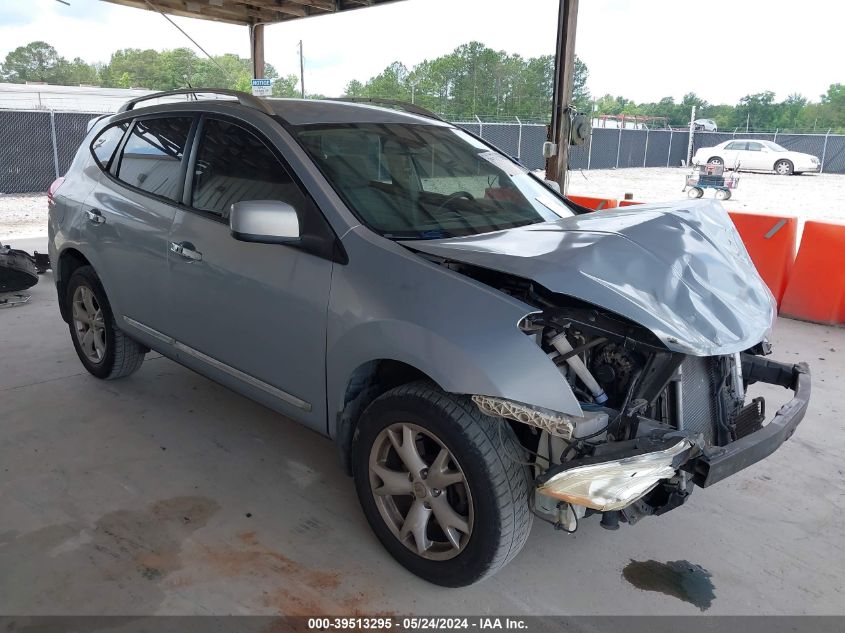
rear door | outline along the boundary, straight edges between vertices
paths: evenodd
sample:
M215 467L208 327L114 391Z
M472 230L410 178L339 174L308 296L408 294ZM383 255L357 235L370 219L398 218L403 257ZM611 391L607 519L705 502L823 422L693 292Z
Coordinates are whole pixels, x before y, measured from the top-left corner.
M258 129L240 120L207 113L200 125L191 166L192 184L183 207L176 214L169 240L174 250L170 251L170 331L182 360L319 431L326 433L325 390L325 354L327 310L333 261L306 247L313 240L335 238L310 196L303 190L281 152ZM303 239L301 245L263 244L238 241L232 237L227 219L232 203L251 200L276 200L290 203L298 212Z
M726 145L723 151L725 164L726 168L732 169L738 166L740 167L744 167L743 159L746 146L746 142L742 141L732 141Z
M96 186L84 203L84 210L99 258L98 274L103 281L113 306L124 321L137 328L167 332L166 292L168 272L167 263L170 229L183 191L186 163L185 151L194 127L195 117L192 113L166 116L158 115L138 118L134 121Z

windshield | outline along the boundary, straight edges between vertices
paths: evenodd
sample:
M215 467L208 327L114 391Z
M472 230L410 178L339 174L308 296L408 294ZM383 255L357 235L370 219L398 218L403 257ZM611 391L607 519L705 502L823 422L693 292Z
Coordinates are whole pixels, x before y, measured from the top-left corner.
M773 142L767 141L761 141L763 145L774 151L779 152L785 152L789 150Z
M575 215L558 196L531 176L528 171L463 131L443 126L396 124L334 124L301 126L294 129L299 141L350 208L364 224L386 237L394 239L434 239L477 234L554 220Z

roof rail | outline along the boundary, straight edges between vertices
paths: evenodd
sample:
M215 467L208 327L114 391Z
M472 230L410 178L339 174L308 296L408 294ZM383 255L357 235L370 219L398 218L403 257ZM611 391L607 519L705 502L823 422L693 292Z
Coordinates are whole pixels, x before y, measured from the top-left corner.
M240 104L244 106L259 110L269 115L274 115L275 113L265 101L255 96L245 92L225 89L209 88L189 88L158 92L129 100L118 109L118 113L126 112L133 109L137 104L148 100L177 95L194 95L194 99L199 94L207 93L223 95L235 97Z
M427 109L418 105L399 100L363 97L342 97L340 98L328 99L330 100L346 102L363 103L372 103L378 105L386 105L395 107L410 113L444 122L447 122L439 116Z

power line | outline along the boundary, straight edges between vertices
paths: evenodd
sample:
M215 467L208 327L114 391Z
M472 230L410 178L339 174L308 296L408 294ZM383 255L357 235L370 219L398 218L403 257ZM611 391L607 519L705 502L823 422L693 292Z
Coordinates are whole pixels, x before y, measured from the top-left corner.
M205 49L184 30L160 9L151 3L150 0L143 0L151 9L156 11L179 31L203 53L207 56L210 61L223 73L227 80L232 81L232 78L229 74Z

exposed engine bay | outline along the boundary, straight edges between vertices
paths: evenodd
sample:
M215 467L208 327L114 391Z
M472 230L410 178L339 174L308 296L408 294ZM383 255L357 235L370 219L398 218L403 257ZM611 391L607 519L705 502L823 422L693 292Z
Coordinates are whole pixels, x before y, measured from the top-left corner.
M660 515L685 503L695 483L705 485L703 477L695 472L695 458L723 447L761 429L766 415L762 397L746 402L749 368L770 350L766 340L743 353L707 357L693 356L668 350L653 333L627 319L566 296L555 294L530 281L459 262L439 260L440 264L492 286L537 308L519 323L519 328L536 342L557 367L579 401L583 416L571 416L488 396L472 396L477 406L485 413L518 422L512 425L528 454L536 485L532 507L535 515L562 530L572 532L584 516L601 513L603 528L616 529L620 521L633 524L646 515Z

